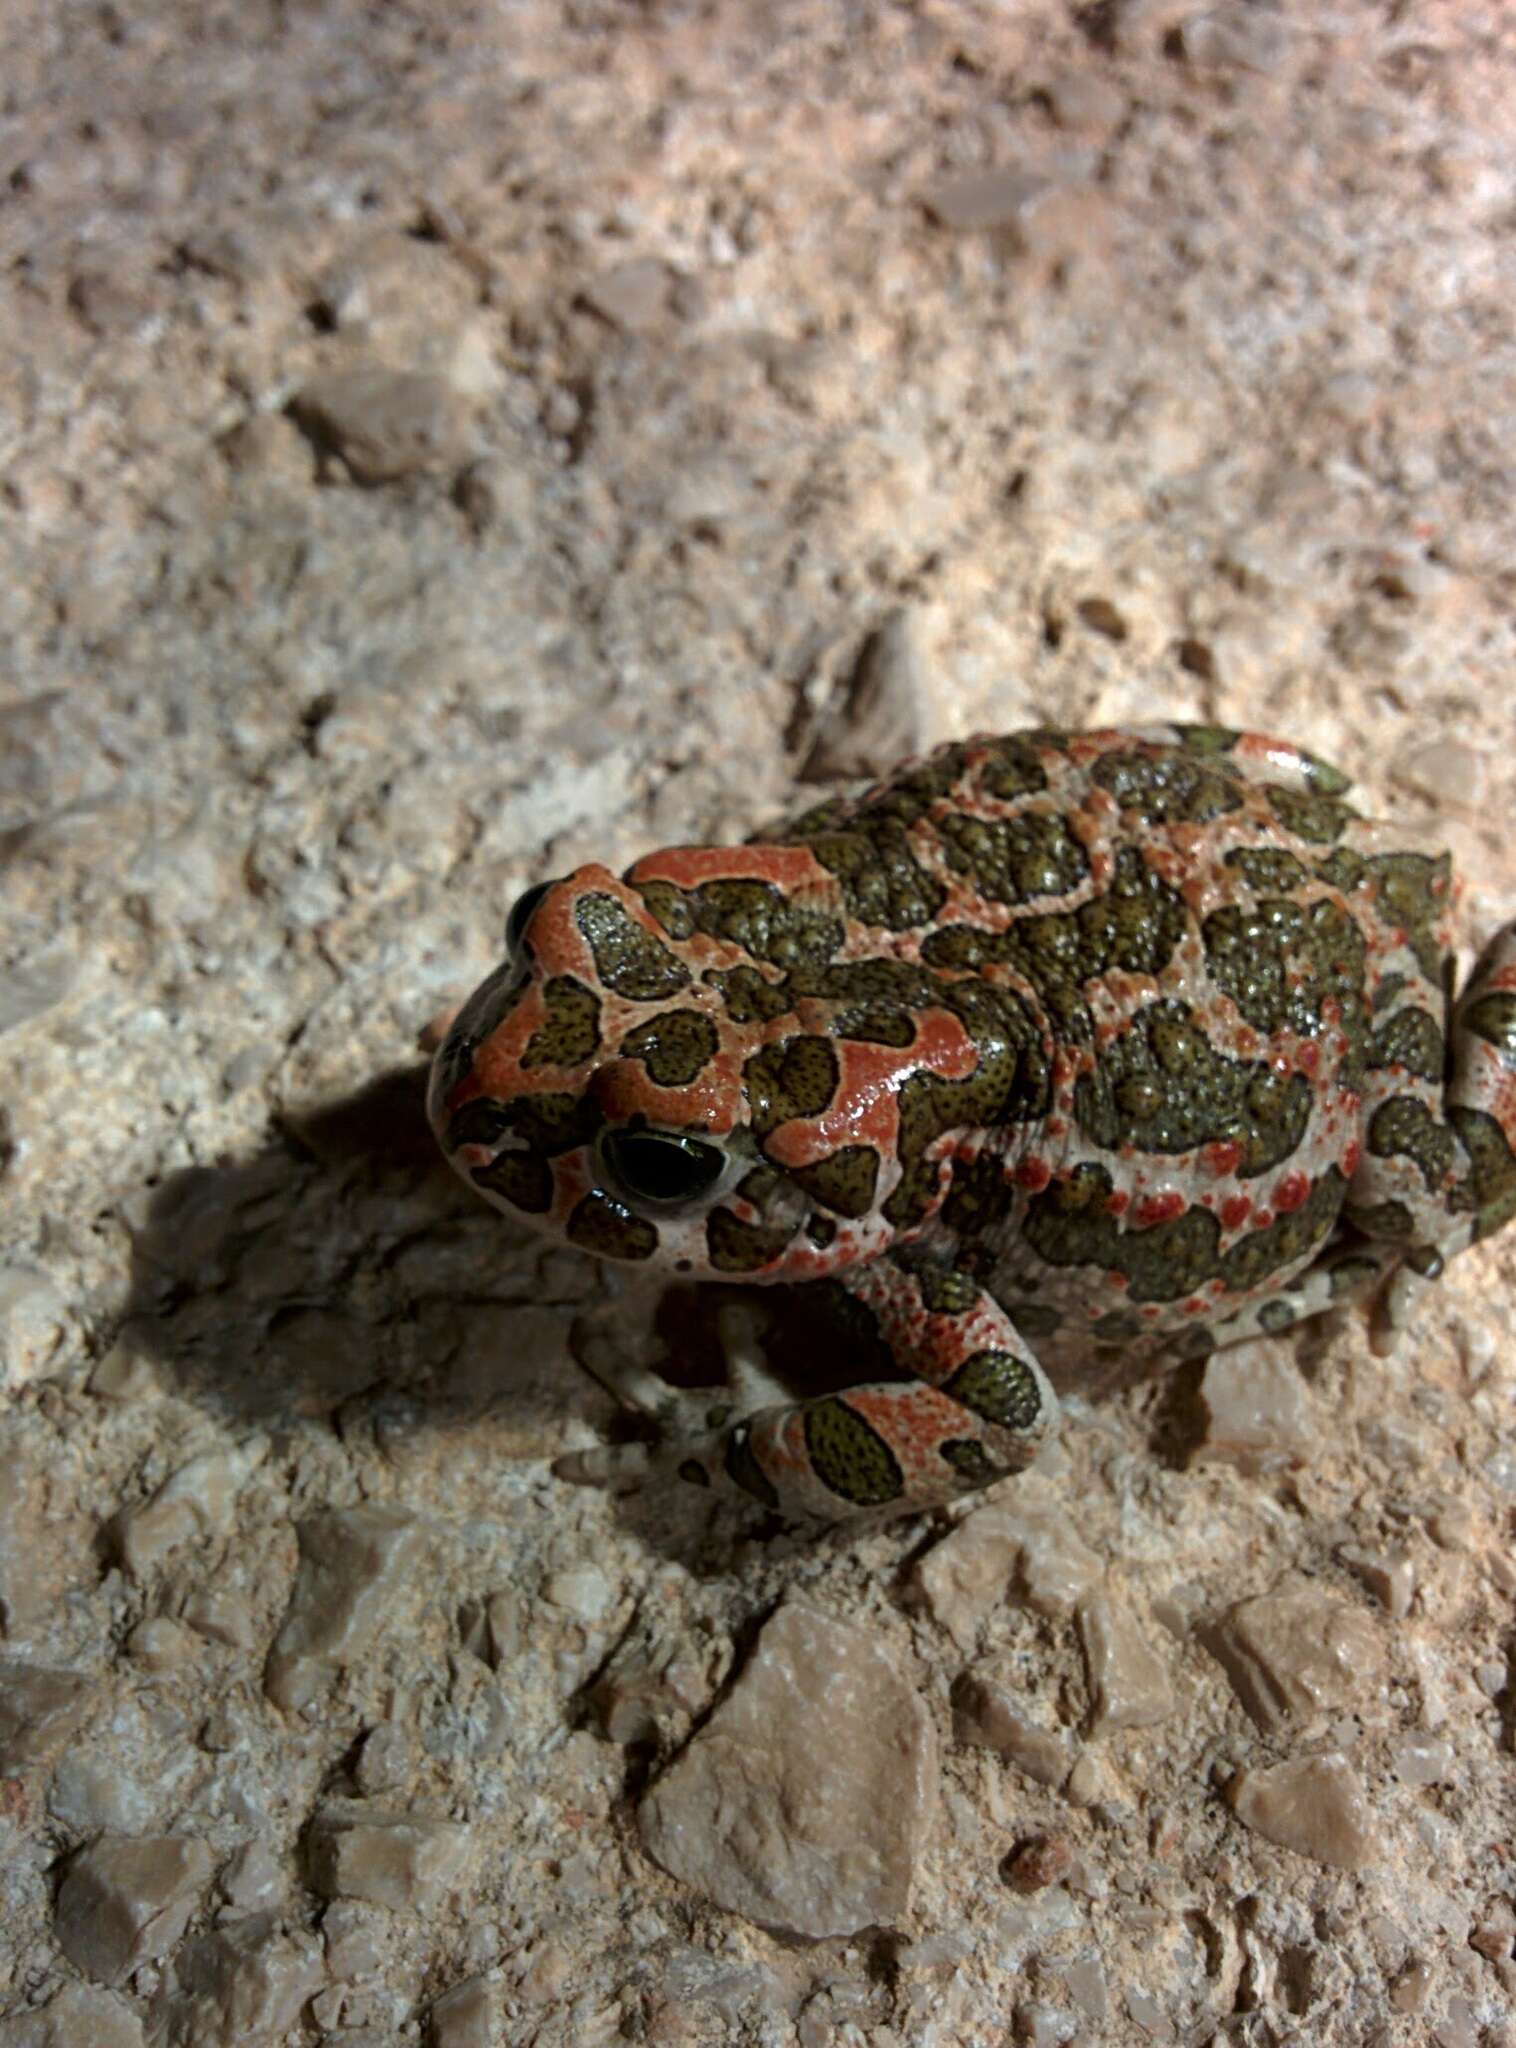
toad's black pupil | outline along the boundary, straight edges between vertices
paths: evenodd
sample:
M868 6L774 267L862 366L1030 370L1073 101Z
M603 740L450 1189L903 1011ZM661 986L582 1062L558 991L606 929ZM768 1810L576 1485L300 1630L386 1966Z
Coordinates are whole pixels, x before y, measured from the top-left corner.
M629 1194L650 1202L686 1201L709 1188L721 1174L725 1157L718 1148L693 1138L670 1134L610 1132L602 1139L603 1156L614 1175Z
M526 889L515 901L508 915L505 928L505 943L508 951L513 954L518 950L532 915L552 886L551 882L541 882Z

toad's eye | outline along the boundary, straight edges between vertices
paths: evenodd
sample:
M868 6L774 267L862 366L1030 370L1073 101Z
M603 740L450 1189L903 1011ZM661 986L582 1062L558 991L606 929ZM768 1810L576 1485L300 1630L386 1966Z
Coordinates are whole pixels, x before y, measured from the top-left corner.
M633 1132L610 1130L603 1133L599 1145L600 1158L612 1179L630 1196L645 1203L671 1205L690 1201L714 1187L727 1165L726 1155L719 1147L688 1136L643 1130Z
M508 953L514 956L519 952L526 928L533 914L553 885L550 881L535 884L526 889L515 901L507 917L505 928L505 943Z

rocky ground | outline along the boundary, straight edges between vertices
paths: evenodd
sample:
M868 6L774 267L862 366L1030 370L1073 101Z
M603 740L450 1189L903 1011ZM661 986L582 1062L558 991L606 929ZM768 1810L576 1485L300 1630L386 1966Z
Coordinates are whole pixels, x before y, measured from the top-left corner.
M754 2048L1516 2043L1512 1658L1516 1231L1464 1257L1388 1361L1347 1320L1127 1395L1086 1403L1048 1468L954 1513L816 1542L657 1495L621 1501L553 1479L550 1460L614 1431L612 1407L568 1357L569 1323L607 1284L589 1262L514 1233L436 1160L419 1112L417 1034L495 960L504 908L528 879L680 839L743 835L810 777L874 766L900 737L1175 716L1277 730L1326 755L1461 865L1465 952L1516 906L1512 472L1516 442L1516 22L1498 2L981 7L968 0L393 5L10 0L0 21L0 1343L0 2013L4 2048L754 2043Z

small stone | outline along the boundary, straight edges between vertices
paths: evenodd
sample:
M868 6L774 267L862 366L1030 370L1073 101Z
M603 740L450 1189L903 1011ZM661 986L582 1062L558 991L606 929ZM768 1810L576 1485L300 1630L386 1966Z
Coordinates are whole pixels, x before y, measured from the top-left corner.
M205 1453L181 1466L144 1506L124 1512L116 1521L116 1542L123 1561L136 1578L144 1578L171 1554L193 1542L217 1540L227 1534L233 1524L237 1498L245 1482L267 1453L267 1440L257 1436L238 1448Z
M126 1648L129 1655L146 1669L153 1671L173 1670L191 1661L199 1647L194 1632L179 1622L167 1617L149 1617L138 1623L127 1637Z
M1451 1746L1444 1739L1419 1732L1414 1732L1399 1738L1392 1751L1392 1768L1397 1779L1408 1786L1422 1787L1443 1782L1451 1775L1454 1760Z
M971 1646L984 1619L1015 1592L1028 1607L1050 1619L1066 1619L1101 1576L1101 1561L1082 1541L1068 1516L1060 1508L1035 1502L1023 1481L1024 1499L1014 1506L997 1504L974 1510L914 1568L913 1593L963 1646Z
M0 1390L14 1393L46 1374L63 1345L67 1316L63 1298L50 1278L38 1269L25 1264L0 1264Z
M1428 1532L1441 1549L1458 1552L1467 1552L1473 1547L1476 1527L1475 1515L1469 1501L1456 1496L1443 1495L1433 1503L1426 1522Z
M459 475L454 492L455 500L477 536L486 533L512 534L524 528L531 515L534 493L532 482L521 465L491 454L471 464Z
M997 1751L1037 1782L1054 1788L1063 1783L1071 1769L1072 1755L1068 1738L1061 1732L1046 1729L1028 1717L1022 1707L1023 1690L1014 1664L985 1662L960 1674L952 1690L955 1735L960 1742Z
M93 1683L85 1674L73 1670L33 1664L9 1657L0 1659L0 1774L11 1775L52 1762L77 1731L93 1703Z
M1044 1835L1031 1838L1014 1849L1004 1866L1004 1874L1012 1889L1024 1893L1031 1893L1061 1882L1074 1864L1074 1850L1067 1838L1059 1835Z
M328 1968L333 1977L344 1983L361 1982L374 1976L380 1970L388 1935L388 1918L374 1907L347 1900L338 1900L329 1906L322 1917L321 1928Z
M353 1774L361 1791L366 1795L394 1791L407 1782L415 1768L417 1746L407 1729L387 1721L370 1730L363 1742Z
M1125 96L1114 83L1086 71L1071 71L1058 73L1041 88L1041 94L1059 127L1067 129L1108 130L1121 121L1126 105Z
M1346 1544L1336 1553L1343 1564L1347 1566L1394 1619L1404 1619L1409 1613L1415 1594L1417 1581L1414 1564L1409 1554L1404 1552L1381 1553Z
M1183 55L1191 65L1221 71L1244 70L1275 77L1286 57L1289 30L1281 19L1241 0L1186 17L1180 30Z
M232 470L253 485L308 486L314 475L314 463L310 444L290 419L281 414L256 413L231 430L219 443L220 451Z
M177 1974L185 1996L174 2002L171 2026L174 2040L184 2048L244 2048L245 2043L282 2037L295 2025L305 2004L322 1987L325 1977L320 1943L308 1933L284 1931L272 1913L259 1913L191 1940L178 1957Z
M940 225L959 233L976 232L1014 225L1034 198L1047 189L1047 179L1006 165L948 177L928 189L923 202Z
M1113 1729L1154 1725L1174 1711L1175 1699L1166 1668L1140 1632L1128 1610L1103 1595L1083 1601L1078 1610L1078 1624L1092 1703L1089 1729L1096 1734Z
M254 1615L246 1600L239 1593L207 1586L198 1589L186 1599L181 1617L195 1632L208 1640L239 1650L250 1649L257 1638L258 1631Z
M911 1884L937 1802L937 1758L931 1719L911 1676L900 1669L890 1648L872 1633L792 1603L771 1618L728 1698L644 1799L639 1817L644 1844L664 1869L717 1904L763 1925L818 1939L898 1923L906 1911Z
M1275 1767L1240 1771L1228 1787L1228 1798L1242 1822L1280 1847L1324 1864L1349 1869L1361 1869L1379 1853L1376 1835L1362 1782L1346 1759L1338 1753L1286 1762Z
M340 457L358 482L377 485L424 473L458 469L476 452L468 407L458 393L440 377L376 367L330 372L308 383L291 402L291 415L317 446Z
M602 1620L615 1604L617 1593L597 1566L583 1565L552 1573L544 1585L544 1596L549 1604L588 1624Z
M1406 755L1395 769L1395 780L1403 786L1428 797L1441 806L1476 812L1484 799L1486 774L1484 756L1459 740L1437 740Z
M131 2008L111 1992L72 1984L58 1993L45 2008L0 2020L0 2048L143 2048L144 2037L141 2023Z
M1194 1461L1227 1463L1250 1475L1299 1466L1319 1456L1321 1440L1315 1405L1298 1370L1280 1346L1267 1340L1254 1340L1219 1350L1205 1364L1199 1391L1206 1418L1205 1436L1192 1454Z
M215 1862L208 1844L194 1837L162 1836L133 1839L103 1838L75 1858L60 1885L55 1910L55 1932L61 1950L78 1969L104 1983L117 1983L142 1962L155 1960L175 1946L201 1901Z
M1386 1681L1384 1643L1371 1619L1339 1597L1305 1581L1237 1604L1224 1618L1211 1643L1246 1711L1265 1733L1276 1733L1298 1718L1361 1706L1383 1695Z
M465 1980L440 1997L433 2005L430 2018L430 2048L494 2048L498 2023L497 2003L494 1988L488 1975L480 1974Z
M310 1840L311 1878L314 1888L326 1898L350 1898L412 1911L434 1911L462 1879L470 1859L472 1839L469 1827L449 1820L347 1807L326 1808L313 1823Z
M154 1796L114 1759L101 1754L93 1743L74 1745L59 1761L48 1790L47 1809L54 1818L81 1837L104 1832L126 1836L138 1833L150 1826L158 1810Z
M1099 1802L1107 1788L1106 1774L1097 1758L1086 1752L1077 1759L1064 1785L1064 1794L1071 1804L1081 1808L1093 1807Z
M395 1623L404 1604L401 1595L415 1575L423 1550L423 1530L413 1517L400 1509L366 1506L321 1513L298 1525L301 1560L286 1615L267 1659L264 1687L273 1703L292 1712L304 1707L330 1686L337 1673L364 1654L384 1626Z
M1068 2015L1040 2001L1022 2001L1016 2006L1013 2018L1013 2037L1019 2048L1063 2048L1071 2042L1077 2029L1076 2022Z
M260 1839L245 1843L236 1851L220 1875L219 1888L228 1905L238 1912L252 1912L267 1909L285 1891L285 1876L269 1845Z
M584 301L611 325L634 333L655 329L664 322L673 307L676 276L665 263L655 257L633 258L604 272L583 290Z
M924 750L930 715L928 689L914 612L904 606L891 612L865 640L852 669L823 712L797 775L805 781L881 775L895 762Z

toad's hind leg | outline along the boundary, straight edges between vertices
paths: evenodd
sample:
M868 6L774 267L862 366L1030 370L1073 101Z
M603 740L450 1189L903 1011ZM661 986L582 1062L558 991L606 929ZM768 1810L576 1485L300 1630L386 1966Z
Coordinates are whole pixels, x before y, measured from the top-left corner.
M1397 1247L1358 1240L1348 1233L1338 1233L1328 1240L1317 1257L1277 1292L1197 1334L1193 1354L1201 1354L1200 1336L1205 1336L1204 1355L1250 1340L1278 1335L1326 1311L1375 1297L1396 1269L1402 1254Z
M1516 1215L1516 922L1503 927L1487 946L1450 1018L1440 1116L1405 1088L1381 1089L1379 1102L1366 1117L1368 1150L1353 1183L1350 1215L1364 1228L1383 1223L1385 1236L1401 1236L1404 1258L1384 1294L1383 1318L1392 1333L1404 1327L1427 1283L1439 1277L1448 1259L1477 1239L1491 1234ZM1421 1174L1422 1187L1407 1186L1407 1160ZM1404 1067L1391 1067L1390 1076L1403 1077Z

